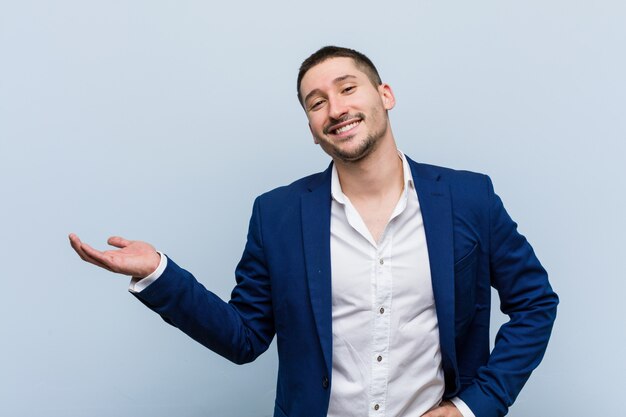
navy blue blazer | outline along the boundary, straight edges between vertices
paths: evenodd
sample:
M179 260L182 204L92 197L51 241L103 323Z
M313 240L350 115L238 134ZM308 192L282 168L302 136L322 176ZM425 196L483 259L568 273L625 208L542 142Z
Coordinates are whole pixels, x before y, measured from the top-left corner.
M324 417L327 413L332 375L331 259L330 250L331 167L326 170L259 196L255 201L244 252L236 270L236 284L229 302L224 302L171 260L160 278L136 296L165 320L210 349L236 363L250 362L266 350L276 334L279 364L274 417ZM505 415L531 373L543 357L555 317L558 300L549 283L547 275L526 239L517 232L517 226L507 214L488 177L484 175L421 164L409 160L424 222L439 329L445 384L445 398L459 396L478 417L495 417ZM498 290L502 311L511 318L499 331L493 351L489 351L490 287Z

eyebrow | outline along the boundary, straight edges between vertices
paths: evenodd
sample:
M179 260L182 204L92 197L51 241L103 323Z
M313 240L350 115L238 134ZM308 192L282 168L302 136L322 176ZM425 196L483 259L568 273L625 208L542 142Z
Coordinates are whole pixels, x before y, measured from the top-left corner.
M336 78L331 82L334 84L338 84L348 79L354 78L354 79L358 78L356 76L349 74L347 74ZM319 93L322 91L319 89L314 89L306 95L303 101L305 103L307 102L309 98L315 94Z

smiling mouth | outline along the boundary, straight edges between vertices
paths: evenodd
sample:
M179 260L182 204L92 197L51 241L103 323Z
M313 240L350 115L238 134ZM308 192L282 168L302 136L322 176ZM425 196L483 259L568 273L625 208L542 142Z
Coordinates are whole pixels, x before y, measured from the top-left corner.
M329 129L329 133L336 135L339 135L349 131L353 129L360 124L362 120L358 119L353 121L346 124L341 124L336 127Z

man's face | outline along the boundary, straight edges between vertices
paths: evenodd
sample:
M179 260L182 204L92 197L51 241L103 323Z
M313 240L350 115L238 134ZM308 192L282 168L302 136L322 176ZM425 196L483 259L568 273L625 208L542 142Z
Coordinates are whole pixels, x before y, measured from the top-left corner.
M390 87L385 84L375 87L366 74L356 66L352 58L330 58L312 68L303 77L300 88L304 107L315 143L319 144L333 159L338 159L344 162L356 162L370 154L383 139L392 137L386 112L395 105L395 99Z

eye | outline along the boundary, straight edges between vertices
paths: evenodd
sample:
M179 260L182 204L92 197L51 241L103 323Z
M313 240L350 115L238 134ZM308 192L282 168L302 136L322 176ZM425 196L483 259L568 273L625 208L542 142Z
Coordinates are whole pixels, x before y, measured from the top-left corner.
M356 89L356 86L346 86L342 91L342 93L344 93L348 94L352 92Z
M320 99L313 102L309 109L310 110L315 110L319 108L324 102L325 101Z

